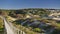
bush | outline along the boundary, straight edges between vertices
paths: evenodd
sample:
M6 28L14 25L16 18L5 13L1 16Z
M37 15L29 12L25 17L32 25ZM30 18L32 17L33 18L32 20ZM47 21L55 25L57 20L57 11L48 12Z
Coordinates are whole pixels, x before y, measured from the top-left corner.
M33 31L37 32L41 32L41 29L39 28L34 28Z

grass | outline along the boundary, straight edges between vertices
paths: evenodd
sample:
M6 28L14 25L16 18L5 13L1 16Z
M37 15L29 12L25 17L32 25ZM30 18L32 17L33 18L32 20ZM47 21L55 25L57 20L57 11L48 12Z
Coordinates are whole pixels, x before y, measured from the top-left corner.
M3 25L3 21L0 17L0 34L3 34L4 29Z
M59 29L60 31L60 23L57 23L57 29Z

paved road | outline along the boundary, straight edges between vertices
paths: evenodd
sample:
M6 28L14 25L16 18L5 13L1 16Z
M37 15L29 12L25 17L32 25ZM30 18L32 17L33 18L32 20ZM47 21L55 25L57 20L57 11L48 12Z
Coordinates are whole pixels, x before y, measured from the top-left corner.
M5 18L5 17L0 16L3 20L4 22L4 24L7 34L25 34L25 32L24 32L19 29L15 27L14 27L12 23L8 23L6 19Z
M10 27L4 17L5 26L7 33L8 34L15 34L11 27Z
M4 24L7 34L15 34L11 27L10 26L7 22L5 18L1 16L0 17L3 19L4 23Z

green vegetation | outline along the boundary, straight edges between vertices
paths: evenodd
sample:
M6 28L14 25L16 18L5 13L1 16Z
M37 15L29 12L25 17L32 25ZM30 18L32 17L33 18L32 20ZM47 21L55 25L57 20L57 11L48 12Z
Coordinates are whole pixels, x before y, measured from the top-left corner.
M27 34L39 34L36 32L32 31L32 28L31 27L27 28L21 25L17 25L13 23L14 27L15 26L26 33Z
M41 32L41 29L39 28L34 28L34 31L37 32Z
M14 18L17 19L17 20L14 21L12 20L11 21L15 26L27 33L27 34L37 34L37 33L41 33L42 32L42 29L40 27L38 27L42 21L42 23L47 24L48 23L49 26L46 27L46 26L44 26L42 28L46 30L46 29L50 29L51 27L56 27L55 31L52 33L55 34L60 31L60 23L57 23L57 21L56 20L52 20L52 19L43 19L43 17L48 17L49 14L52 13L49 11L49 9L43 9L41 8L40 10L39 8L21 9L20 10L0 10L0 15L2 15L6 17L6 16L9 16L12 17L11 19ZM0 30L3 30L3 25L1 19L0 22L1 24L0 24ZM33 25L29 26L28 24L30 24L34 22L34 19L36 19L38 22L34 23ZM25 23L24 23L24 25L21 25L22 22L26 21L26 20L30 20ZM29 18L26 18L27 16L34 17L30 19ZM8 18L10 18L8 17ZM57 24L56 23L57 23Z
M4 29L3 25L3 21L0 17L0 34L3 34Z
M3 27L3 21L0 17L0 31Z
M28 22L26 23L22 26L21 27L21 22L24 22L26 20L23 19L19 20L13 21L13 24L16 24L15 27L16 25L20 27L17 28L19 28L28 34L36 34L41 32L40 28L36 28L30 27L28 26ZM29 22L31 22L30 20Z
M1 13L5 15L9 15L13 17L18 17L15 15L20 14L21 14L25 15L31 13L33 15L45 16L48 16L50 13L50 11L45 11L48 9L44 9L34 8L36 9L33 8L31 9L26 9L14 10L0 10L0 15Z
M56 25L58 30L60 30L60 23L56 23L58 24Z

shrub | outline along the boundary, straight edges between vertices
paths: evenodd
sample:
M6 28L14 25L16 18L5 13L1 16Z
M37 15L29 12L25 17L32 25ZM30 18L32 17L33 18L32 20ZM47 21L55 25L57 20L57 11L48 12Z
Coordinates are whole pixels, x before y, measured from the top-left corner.
M37 32L41 32L41 29L39 28L34 28L33 31Z

